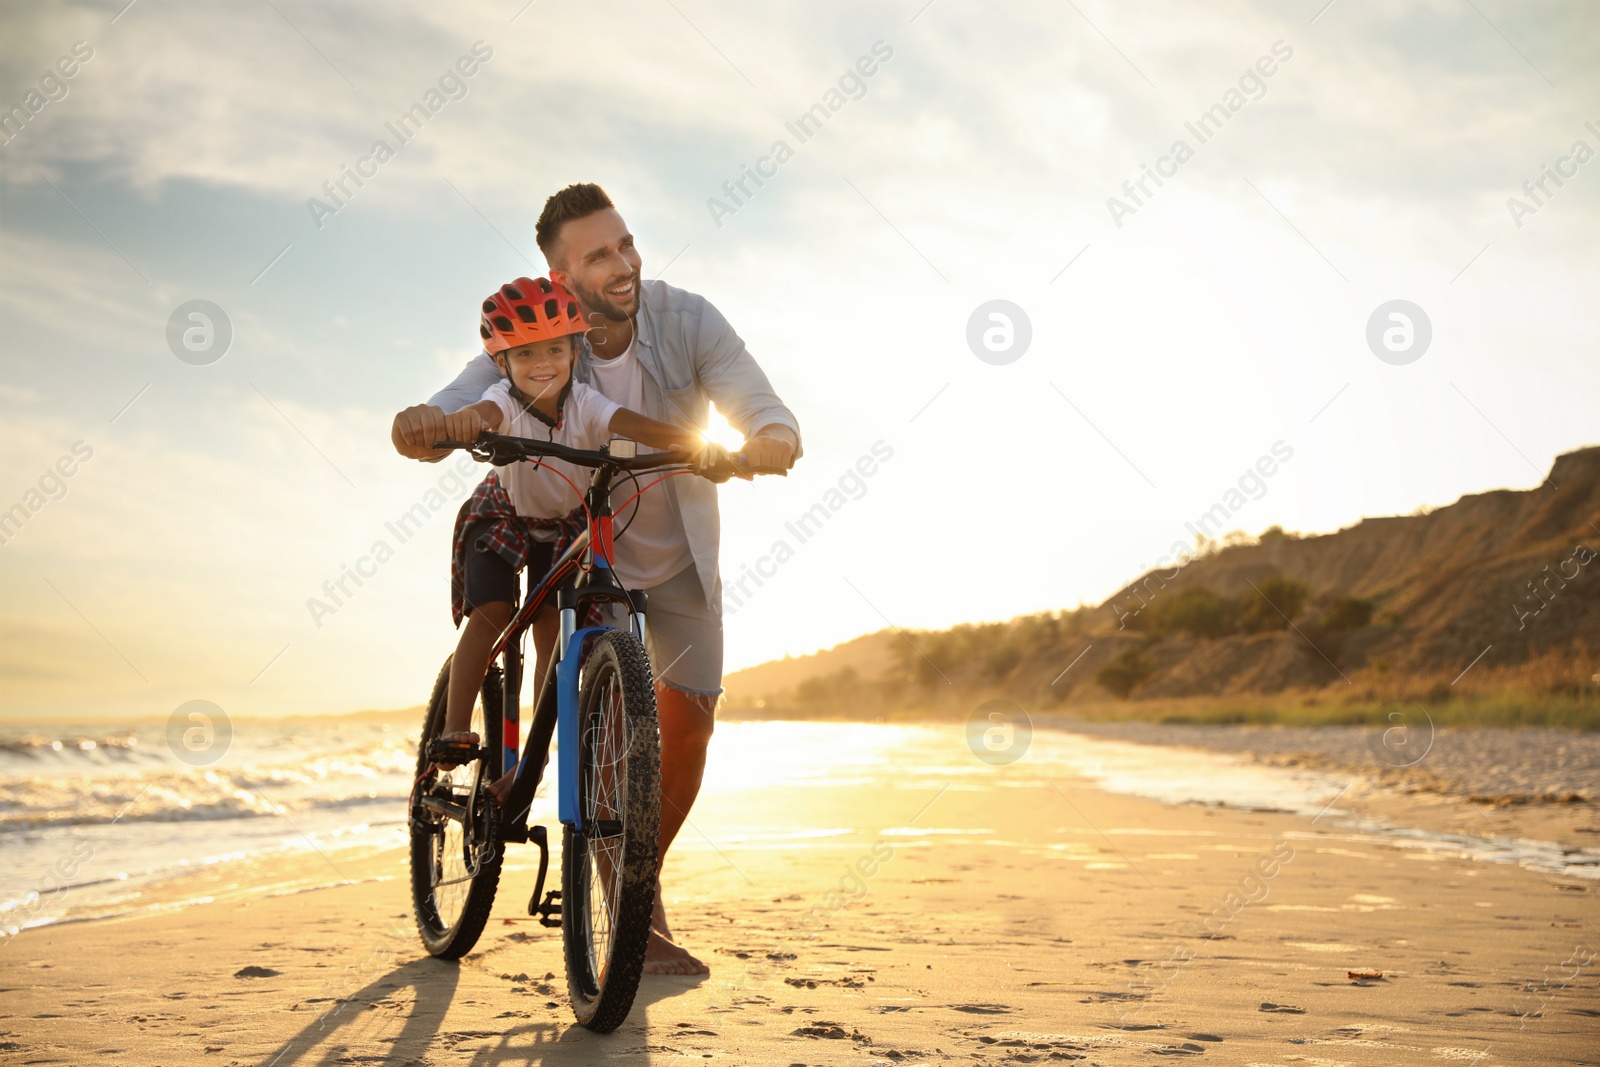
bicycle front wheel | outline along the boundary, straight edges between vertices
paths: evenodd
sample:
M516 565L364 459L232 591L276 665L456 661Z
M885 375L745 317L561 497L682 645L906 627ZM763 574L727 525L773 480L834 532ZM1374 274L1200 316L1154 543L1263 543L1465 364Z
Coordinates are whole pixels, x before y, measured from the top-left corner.
M580 833L566 826L563 841L563 932L570 999L579 1024L596 1032L610 1032L623 1022L631 1008L642 972L659 869L660 787L660 741L650 664L643 645L630 633L614 629L595 638L582 670L579 697L579 794L584 828Z

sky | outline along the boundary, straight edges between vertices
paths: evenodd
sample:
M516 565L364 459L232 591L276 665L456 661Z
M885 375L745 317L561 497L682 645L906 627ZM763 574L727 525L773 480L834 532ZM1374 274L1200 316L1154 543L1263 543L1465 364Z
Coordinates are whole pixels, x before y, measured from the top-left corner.
M482 468L402 461L387 441L392 414L433 394L475 353L477 302L507 279L546 273L532 231L545 196L576 180L603 184L637 237L646 275L704 295L729 318L802 424L805 454L789 477L723 487L723 573L762 572L727 603L727 669L815 650L888 625L923 629L1099 602L1192 535L1185 526L1222 503L1231 529L1323 532L1496 488L1538 485L1557 454L1600 442L1596 232L1600 221L1600 10L1582 0L1425 0L1191 4L880 2L746 5L702 0L350 4L110 2L0 8L0 364L0 695L0 717L40 722L85 715L159 717L196 698L248 716L417 705L451 646L447 559L452 516ZM392 524L420 503L429 518L406 532Z

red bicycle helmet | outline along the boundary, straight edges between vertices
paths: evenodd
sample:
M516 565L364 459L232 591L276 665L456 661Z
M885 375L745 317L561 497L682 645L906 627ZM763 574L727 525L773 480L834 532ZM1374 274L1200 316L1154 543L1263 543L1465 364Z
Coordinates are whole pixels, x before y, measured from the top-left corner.
M502 287L483 302L480 324L480 334L486 350L491 356L508 349L538 341L585 332L589 328L581 317L576 300L566 288L545 278L532 279L521 277Z

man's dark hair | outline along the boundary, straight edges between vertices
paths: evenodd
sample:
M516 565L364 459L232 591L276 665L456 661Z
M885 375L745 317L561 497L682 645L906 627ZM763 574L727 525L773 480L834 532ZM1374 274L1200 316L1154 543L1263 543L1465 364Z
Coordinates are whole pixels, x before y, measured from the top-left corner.
M592 183L579 183L565 187L548 198L536 224L536 242L548 261L554 265L555 261L552 256L561 228L566 222L579 219L614 206L610 198L600 186Z

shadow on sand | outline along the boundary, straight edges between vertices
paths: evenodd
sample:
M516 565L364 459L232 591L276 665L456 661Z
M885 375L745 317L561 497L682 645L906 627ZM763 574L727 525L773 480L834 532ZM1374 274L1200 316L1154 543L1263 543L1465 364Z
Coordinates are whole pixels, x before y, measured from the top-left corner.
M595 1034L574 1023L564 1002L555 1021L527 1022L526 997L506 998L503 1013L485 1008L496 1029L445 1029L441 1025L456 993L460 977L459 965L425 957L402 964L346 997L303 1006L319 1012L299 1032L261 1061L263 1067L338 1067L354 1064L416 1065L439 1062L450 1052L449 1062L474 1065L549 1064L591 1064L596 1058L673 1052L664 1046L649 1046L647 1011L653 1003L679 994L704 976L645 977L627 1022L612 1035ZM541 998L539 1013L556 1016L558 1009L546 1009Z

